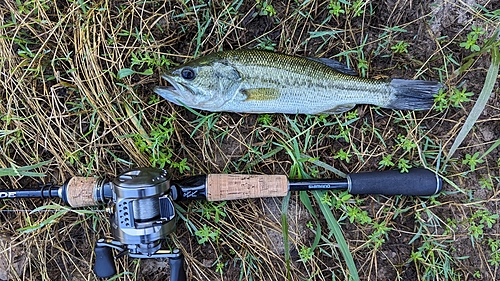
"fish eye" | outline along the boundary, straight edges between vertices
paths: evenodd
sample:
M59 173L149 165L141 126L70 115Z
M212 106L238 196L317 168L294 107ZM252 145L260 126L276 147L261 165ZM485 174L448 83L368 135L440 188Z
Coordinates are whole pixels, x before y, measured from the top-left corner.
M181 77L186 80L192 80L194 79L196 75L193 69L189 68L183 68L181 72Z

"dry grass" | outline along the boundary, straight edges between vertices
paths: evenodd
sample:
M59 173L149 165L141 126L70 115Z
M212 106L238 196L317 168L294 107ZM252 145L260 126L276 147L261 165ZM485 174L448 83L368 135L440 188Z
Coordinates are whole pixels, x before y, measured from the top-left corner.
M383 156L392 155L392 160L406 159L413 165L435 169L447 152L470 110L471 102L440 112L393 112L359 105L355 119L347 115L320 117L275 115L267 126L255 115L201 113L202 118L185 109L157 99L151 89L160 82L159 75L168 64L181 63L192 57L222 49L248 48L273 42L276 50L292 54L330 57L340 53L339 60L358 67L366 60L370 67L364 73L370 77L439 78L451 89L458 87L479 93L490 58L487 54L477 57L471 67L458 76L454 74L459 62L471 52L459 47L474 23L484 28L483 40L492 34L498 25L470 4L460 1L436 1L436 7L414 1L368 1L358 18L349 13L323 21L328 15L328 2L316 1L271 2L278 14L272 17L254 17L257 2L204 1L93 1L5 1L0 5L0 168L30 165L44 161L51 162L36 170L47 175L43 180L61 183L75 175L113 176L131 167L150 166L160 151L171 153L165 167L185 160L190 169L183 175L227 172L291 174L298 170L319 177L331 177L335 174L320 164L327 164L345 172L377 170ZM448 181L445 194L429 199L368 196L350 198L343 203L341 194L332 194L334 215L340 220L361 278L365 280L466 280L498 278L498 265L490 262L495 251L489 240L499 242L497 220L490 227L482 219L488 215L473 217L482 211L498 214L499 155L494 149L472 172L462 161L466 154L483 153L498 140L499 105L497 88L482 117L449 164L440 170ZM318 202L312 201L323 231L312 259L298 262L301 249L310 246L315 237L315 220L302 204L298 194L293 194L288 215L292 261L288 272L281 238L280 203L273 200L249 200L226 203L226 217L217 223L201 214L208 205L197 202L182 204L187 221L182 221L169 241L185 253L188 275L194 280L317 280L346 279L349 274L345 260L319 211ZM0 240L0 256L9 263L8 275L11 280L96 280L92 270L94 241L110 233L106 214L89 214L63 210L57 218L54 211L30 213L26 211L5 212L9 210L31 210L47 201L28 200L0 202L0 232L11 240ZM145 273L143 263L123 258L118 261L118 270L125 273L118 280L160 280L169 275L163 269ZM32 177L1 177L0 187L16 189L36 185ZM219 232L219 239L200 245L193 231L205 226ZM169 131L169 138L152 149L160 123ZM350 221L349 210L366 211L371 222ZM409 53L395 54L390 48L400 41L409 42ZM353 155L349 163L333 157L341 148ZM400 134L418 145L408 150L398 143ZM133 68L136 74L118 80L117 74L124 68ZM491 11L500 10L493 0L480 2ZM483 224L477 238L470 229ZM482 179L491 180L491 187L481 187ZM170 168L175 177L183 176L177 168ZM138 145L141 141L151 147L143 151ZM348 130L346 137L334 138L343 130ZM297 151L308 156L294 160ZM19 230L31 226L37 227L29 232ZM153 75L140 75L149 68ZM216 270L218 262L222 264L221 273ZM435 11L451 14L447 18ZM143 58L134 65L134 57ZM386 225L390 230L378 233ZM394 26L408 30L403 33Z

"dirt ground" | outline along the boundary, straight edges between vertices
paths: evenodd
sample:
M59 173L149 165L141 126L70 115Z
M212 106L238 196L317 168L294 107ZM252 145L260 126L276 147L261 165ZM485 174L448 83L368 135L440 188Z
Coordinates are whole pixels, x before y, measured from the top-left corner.
M365 1L360 16L347 11L332 17L328 1L269 1L277 14L262 14L261 1L88 1L7 1L0 4L0 169L50 161L36 170L47 175L41 181L62 183L72 176L114 176L122 171L139 166L160 166L155 153L164 153L167 161L162 164L176 177L212 173L244 173L298 175L295 169L299 167L311 177L339 177L319 161L347 173L385 169L380 163L385 155L392 155L393 162L404 157L414 166L425 166L440 173L446 179L442 194L429 198L366 196L354 196L342 201L344 193L332 192L332 212L340 224L361 280L499 280L499 193L500 151L487 151L500 137L500 106L498 80L486 107L472 130L448 163L444 163L452 144L481 91L491 59L490 52L477 56L466 72L456 72L472 52L460 46L474 25L484 29L477 42L482 43L498 28L500 2L487 0ZM361 72L363 62L367 64L366 77L439 80L451 91L457 87L474 93L470 101L438 111L399 112L362 105L355 107L356 118L349 119L348 114L327 116L323 121L309 116L274 115L269 124L264 124L260 115L250 114L195 112L157 98L153 92L154 86L167 84L160 77L161 72L192 58L220 50L262 47L294 55L334 58ZM298 193L291 195L287 215L289 244L283 241L282 198L230 201L220 206L202 202L180 203L177 207L179 218L176 231L168 237L164 246L179 248L185 255L187 273L191 280L355 280L320 209L320 203L309 194L315 214L309 213ZM29 213L38 206L49 204L48 199L0 202L0 280L97 280L92 270L95 240L110 234L106 212L93 213L60 209ZM136 260L123 256L116 261L119 274L114 280L167 280L170 273L166 260ZM0 177L0 189L35 187L39 177ZM311 247L316 236L316 225L321 225L322 233L318 246L308 261L302 261L304 248ZM201 244L195 231L207 227L219 237ZM473 170L461 160L477 152L484 156ZM406 152L398 142L400 135L409 137L417 146ZM334 156L341 148L352 153L351 161L343 161ZM347 124L348 138L336 137L339 133L338 123ZM218 222L208 211L218 207L225 213ZM397 53L392 48L399 42L407 42L407 52ZM292 157L294 149L308 156L298 162ZM133 75L118 77L122 69L133 69ZM178 169L184 159L188 169ZM351 210L365 213L353 216ZM96 206L85 211L102 210Z

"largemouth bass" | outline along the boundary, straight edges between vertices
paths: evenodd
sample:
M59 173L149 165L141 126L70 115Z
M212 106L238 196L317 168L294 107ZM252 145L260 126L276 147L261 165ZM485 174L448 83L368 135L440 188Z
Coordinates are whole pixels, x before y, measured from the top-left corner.
M154 92L173 103L207 111L216 111L248 113L335 114L350 110L357 104L369 104L386 108L408 110L426 110L432 107L434 100L433 96L440 90L441 84L434 81L392 79L388 80L377 80L358 77L354 71L334 60L323 58L312 58L293 56L261 50L234 50L211 54L198 58L162 75L172 86L156 87Z

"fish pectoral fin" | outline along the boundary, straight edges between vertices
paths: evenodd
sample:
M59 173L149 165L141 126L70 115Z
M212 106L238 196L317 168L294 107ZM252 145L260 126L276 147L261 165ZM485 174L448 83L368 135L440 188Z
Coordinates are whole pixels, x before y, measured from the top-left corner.
M244 101L257 100L275 100L279 98L281 94L279 90L278 89L270 88L253 88L249 89L241 90L242 94L246 97Z
M356 104L342 104L344 105L339 105L330 109L326 110L320 113L325 114L339 114L350 110L356 106Z
M325 58L308 57L308 59L315 61L330 67L337 71L338 72L348 75L354 76L358 76L358 73L354 70L350 68L345 64L333 59Z

